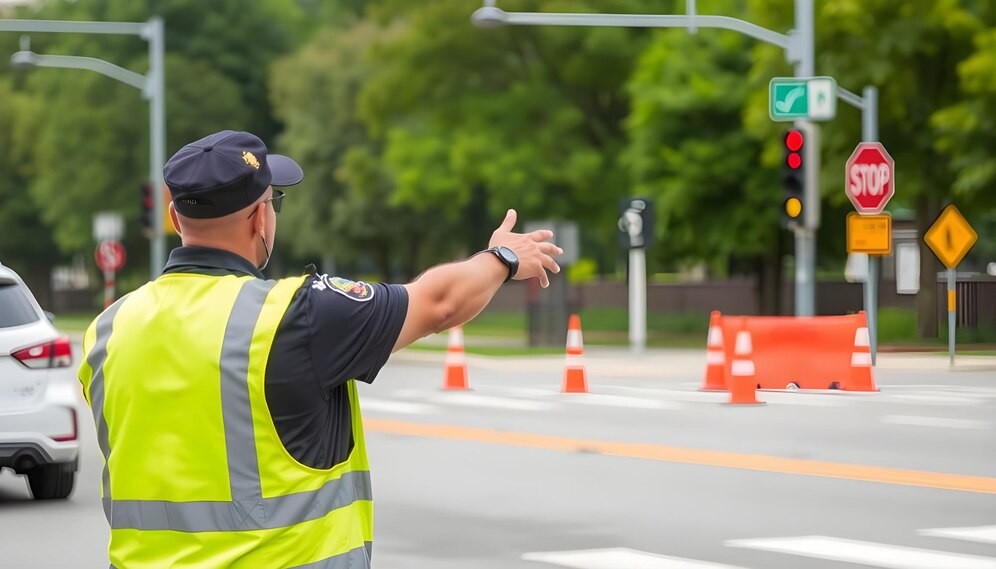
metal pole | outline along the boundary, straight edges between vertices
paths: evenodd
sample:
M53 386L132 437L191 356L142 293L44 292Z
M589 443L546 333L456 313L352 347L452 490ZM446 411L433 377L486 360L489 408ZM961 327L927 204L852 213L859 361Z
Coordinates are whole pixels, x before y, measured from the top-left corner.
M949 269L947 274L948 296L948 337L950 366L954 368L955 362L955 340L956 318L956 269Z
M115 299L115 272L103 270L104 284L104 307L105 309L113 304Z
M795 230L796 277L795 288L795 316L815 316L815 232L819 225L820 192L819 192L817 164L807 164L807 170L814 170L813 175L807 177L804 192L807 210L812 210L804 218L804 223ZM795 67L795 77L812 77L815 73L814 28L813 0L795 0L795 28L792 33L797 38L798 58ZM806 143L813 155L818 157L820 153L819 137L810 135ZM816 128L810 128L801 120L796 126L808 132L817 132Z
M166 238L164 230L164 205L162 169L164 165L165 143L164 61L164 24L162 18L156 17L148 21L148 34L150 65L148 80L148 95L150 99L150 181L153 187L153 237L150 244L151 279L155 279L159 276L166 262Z
M631 349L638 354L645 350L647 333L646 326L646 272L645 249L641 248L630 248L629 253L629 334Z
M868 255L868 271L866 281L864 285L864 301L868 327L872 365L876 365L877 357L877 308L881 267L881 257L876 255ZM878 91L876 87L868 86L863 89L861 111L862 109L862 140L868 142L878 142Z

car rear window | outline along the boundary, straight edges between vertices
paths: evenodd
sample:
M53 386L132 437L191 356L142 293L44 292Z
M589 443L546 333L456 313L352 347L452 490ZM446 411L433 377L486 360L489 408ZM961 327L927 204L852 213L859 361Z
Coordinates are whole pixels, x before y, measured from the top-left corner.
M39 318L28 298L17 284L6 284L0 283L0 328L13 327L36 322Z

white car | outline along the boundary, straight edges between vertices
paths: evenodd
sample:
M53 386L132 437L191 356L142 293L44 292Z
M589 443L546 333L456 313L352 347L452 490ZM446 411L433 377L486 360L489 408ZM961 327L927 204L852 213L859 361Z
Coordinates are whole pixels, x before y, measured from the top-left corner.
M17 474L26 475L34 499L59 499L68 497L72 491L78 466L79 449L77 407L80 401L79 389L68 378L73 361L70 339L60 335L18 275L0 264L0 469L9 468Z

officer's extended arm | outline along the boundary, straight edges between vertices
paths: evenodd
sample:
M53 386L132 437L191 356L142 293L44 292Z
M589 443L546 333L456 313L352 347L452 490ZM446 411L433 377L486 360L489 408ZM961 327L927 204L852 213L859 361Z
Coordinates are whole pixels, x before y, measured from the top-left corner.
M406 287L409 297L406 319L394 349L396 351L427 335L443 331L471 320L486 307L508 276L508 268L494 254L473 256L465 261L437 266L430 269ZM516 219L516 212L510 209L502 224L492 235L489 247L505 246L515 252L519 259L519 267L513 279L520 280L538 277L544 289L549 283L548 270L559 274L560 268L552 257L563 253L555 244L546 242L554 236L551 231L543 230L522 234L512 232Z

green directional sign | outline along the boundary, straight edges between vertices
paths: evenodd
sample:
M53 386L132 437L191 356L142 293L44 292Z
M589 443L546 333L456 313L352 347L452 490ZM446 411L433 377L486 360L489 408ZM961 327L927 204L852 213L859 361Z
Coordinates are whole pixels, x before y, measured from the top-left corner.
M773 78L769 84L769 115L773 121L791 121L799 119L820 120L831 120L836 115L837 86L836 81L831 77L813 77L811 78Z

